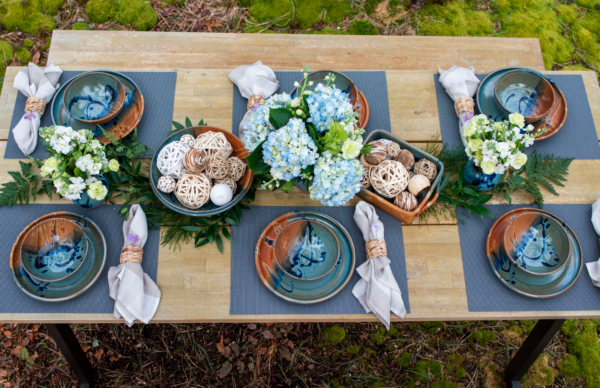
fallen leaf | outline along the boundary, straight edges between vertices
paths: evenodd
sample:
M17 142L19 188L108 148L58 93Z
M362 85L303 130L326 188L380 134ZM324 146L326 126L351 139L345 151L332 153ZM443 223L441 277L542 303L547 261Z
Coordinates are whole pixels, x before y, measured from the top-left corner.
M39 50L35 50L37 51L33 54L32 61L34 64L38 64L40 59L41 53Z
M258 343L258 339L255 338L251 336L251 337L248 338L249 341L254 345L256 345Z
M22 341L22 346L26 347L27 346L30 344L30 338L28 337L24 337Z
M228 375L231 371L233 367L232 364L228 361L226 361L221 367L218 374L221 379L222 379Z
M255 363L252 362L248 363L248 369L249 371L253 371L254 369L254 364Z
M240 360L237 364L237 368L240 373L243 373L245 370L245 364L241 361Z
M110 359L111 361L115 362L119 360L119 358L114 356L111 356Z
M221 342L217 343L217 348L218 352L222 354L223 356L228 357L231 355L231 350L228 346L226 347L224 346L223 341L223 337L221 337Z
M142 343L138 343L136 346L136 348L141 348L143 346Z
M251 330L255 330L257 328L256 324L252 323L248 323L250 324L247 324L247 327Z
M99 349L95 352L94 356L98 359L100 359L104 353L104 350L103 349Z
M229 346L237 358L238 356L239 358L240 350L239 345L236 343L234 342Z
M38 331L40 326L38 325L33 325L31 329L33 332L37 332Z
M308 364L308 369L313 370L314 368L314 364L310 364L309 366Z
M12 341L10 340L8 340L4 342L5 349L6 348L10 348L12 345Z
M291 361L292 356L288 348L282 347L280 350L281 355L288 361Z
M287 341L287 346L292 349L294 349L294 343L290 340Z
M259 350L259 352L262 356L263 355L267 353L267 348L263 347L262 346Z
M0 377L6 377L8 376L8 372L6 370L2 369L0 369Z
M5 337L10 338L12 337L12 333L9 331L4 331L3 333Z
M34 354L29 357L28 360L29 361L35 361L39 356L37 352L35 351L34 350Z
M20 354L21 354L22 347L20 346L15 347L11 352L11 355L18 356Z
M272 323L265 323L264 325L268 327L272 326L274 324Z
M24 346L21 350L20 355L19 353L18 357L25 361L26 360L28 360L30 356L30 354L27 348L25 347Z
M91 346L89 345L85 345L87 346L83 346L83 348L82 348L84 352L88 352L91 348Z
M264 338L268 340L270 339L274 339L273 334L268 330L264 330L262 333Z

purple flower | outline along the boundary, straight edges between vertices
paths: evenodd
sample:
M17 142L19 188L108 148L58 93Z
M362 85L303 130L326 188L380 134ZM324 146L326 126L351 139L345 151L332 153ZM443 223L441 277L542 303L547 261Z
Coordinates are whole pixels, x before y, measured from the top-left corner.
M134 247L139 240L139 237L136 235L132 234L128 234L128 239L131 246L132 244Z
M253 107L251 109L252 112L256 112L256 111L260 106L259 104L255 103Z
M377 234L379 228L377 224L373 224L375 225L372 225L370 229L371 229L372 234L375 235Z
M36 118L35 113L31 112L26 113L23 117L24 119L32 121L32 120Z

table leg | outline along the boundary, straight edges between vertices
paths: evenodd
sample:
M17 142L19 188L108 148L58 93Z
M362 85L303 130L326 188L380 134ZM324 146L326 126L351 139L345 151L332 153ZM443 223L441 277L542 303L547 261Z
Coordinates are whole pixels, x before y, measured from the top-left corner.
M93 368L87 359L75 335L68 324L46 324L47 329L55 341L61 352L69 364L71 369L77 377L80 383L80 388L93 388L95 385L94 372Z
M510 362L505 371L505 383L508 388L520 388L520 380L526 374L529 369L553 338L565 321L564 319L557 319L553 320L539 320L520 348Z

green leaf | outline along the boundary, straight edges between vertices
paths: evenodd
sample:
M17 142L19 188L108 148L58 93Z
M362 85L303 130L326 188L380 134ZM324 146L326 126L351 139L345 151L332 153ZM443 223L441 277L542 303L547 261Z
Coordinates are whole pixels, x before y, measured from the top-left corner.
M172 121L172 123L175 129L175 131L177 131L185 128L184 125L181 124L175 121Z
M282 185L279 188L279 190L287 193L292 192L294 188L296 183L296 178L293 179L288 181L287 181Z
M230 241L232 241L232 238L230 233L227 228L223 228L222 231L223 236L229 240Z
M231 225L238 225L238 223L236 221L229 217L225 217L224 220L227 223Z
M288 124L289 120L293 117L292 113L286 108L277 108L269 110L269 121L277 130Z
M270 170L270 166L264 162L263 153L263 145L266 140L261 142L246 159L248 163L249 168L257 174L267 174Z
M216 243L218 248L221 253L223 253L223 242L219 234L216 234L215 237Z
M313 140L317 148L319 154L322 154L323 150L323 149L320 143L318 133L314 127L315 126L309 125L308 126L308 133L309 135Z
M185 125L188 129L189 128L193 126L191 121L188 116L187 118L186 116L185 121Z
M198 124L198 126L205 126L208 124L202 119L201 119Z
M203 230L203 228L195 226L180 226L181 229L192 232L199 232Z
M468 187L463 187L462 191L466 194L470 195L474 197L479 197L479 193L473 189L472 189Z
M195 243L195 247L200 247L207 244L209 241L209 239L208 238L204 238L204 239L200 241Z
M362 154L369 154L371 153L372 145L370 144L366 144L365 146L364 144L360 152Z

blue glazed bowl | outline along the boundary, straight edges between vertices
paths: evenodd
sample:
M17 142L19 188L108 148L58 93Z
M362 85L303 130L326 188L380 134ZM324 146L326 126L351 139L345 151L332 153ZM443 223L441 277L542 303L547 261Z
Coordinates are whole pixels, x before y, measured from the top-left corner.
M548 114L554 105L555 97L554 88L547 79L543 76L525 69L518 69L509 71L501 75L497 80L494 87L494 95L498 104L505 113L505 114L518 113L523 115L527 123L532 123L539 120Z
M99 72L90 72L79 76L70 82L64 91L63 102L65 108L73 118L79 121L90 124L103 124L115 118L121 111L125 102L126 96L126 92L122 83L115 77L107 73Z

